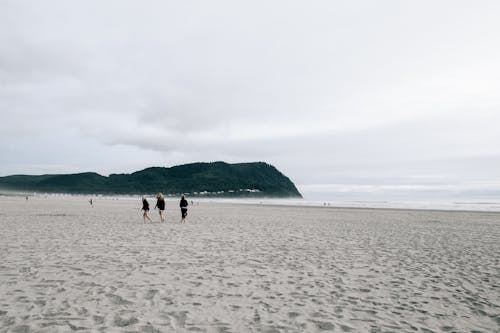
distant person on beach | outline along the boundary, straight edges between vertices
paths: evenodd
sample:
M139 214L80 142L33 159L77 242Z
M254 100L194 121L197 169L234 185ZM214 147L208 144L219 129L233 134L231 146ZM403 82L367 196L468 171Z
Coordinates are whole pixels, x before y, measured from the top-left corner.
M164 195L163 197L162 193L158 193L156 197L157 198L157 202L155 208L155 209L158 208L161 221L163 222L164 220L163 213L165 209L165 204Z
M182 195L180 202L181 214L182 218L181 223L185 223L186 215L187 217L188 204L187 200L186 200L184 195Z
M146 198L143 195L142 200L142 205L143 203L142 209L144 212L143 217L145 223L147 218L151 223L152 222L151 218L148 216L149 208L149 204Z
M93 202L92 197L89 201L89 203L92 207L93 206Z

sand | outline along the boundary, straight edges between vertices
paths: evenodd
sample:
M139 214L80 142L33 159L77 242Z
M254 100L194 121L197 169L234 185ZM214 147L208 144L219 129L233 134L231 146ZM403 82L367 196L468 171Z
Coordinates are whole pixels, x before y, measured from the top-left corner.
M159 223L158 212L152 211L153 224L143 224L139 201L94 199L94 208L83 198L68 197L30 198L0 197L0 332L322 332L500 332L500 213L323 208L203 203L190 207L187 224L181 225L177 202L167 202L166 223Z

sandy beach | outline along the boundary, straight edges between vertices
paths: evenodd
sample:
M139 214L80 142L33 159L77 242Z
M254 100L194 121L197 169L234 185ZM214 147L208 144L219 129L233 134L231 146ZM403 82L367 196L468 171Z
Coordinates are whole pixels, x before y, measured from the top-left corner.
M166 223L160 223L157 211L150 211L154 224L143 224L140 200L95 199L92 208L85 197L37 197L26 200L22 197L0 197L0 332L321 332L500 332L500 213L303 207L202 203L190 207L187 225L179 224L180 214L177 202L167 201Z

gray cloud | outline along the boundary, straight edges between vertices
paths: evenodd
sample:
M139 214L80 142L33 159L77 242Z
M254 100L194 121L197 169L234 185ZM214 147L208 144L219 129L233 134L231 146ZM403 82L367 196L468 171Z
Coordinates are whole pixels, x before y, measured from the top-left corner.
M237 3L230 1L202 2L68 1L3 1L0 7L0 173L99 171L105 173L128 171L152 165L171 165L196 161L225 160L231 162L264 160L274 164L302 186L313 189L326 184L349 184L359 186L421 185L458 186L464 182L498 181L499 134L495 127L500 121L500 46L497 40L499 4L492 1L474 5L455 1L404 3L390 1L335 4L328 1L298 2L294 1ZM473 166L465 170L458 168L457 159Z

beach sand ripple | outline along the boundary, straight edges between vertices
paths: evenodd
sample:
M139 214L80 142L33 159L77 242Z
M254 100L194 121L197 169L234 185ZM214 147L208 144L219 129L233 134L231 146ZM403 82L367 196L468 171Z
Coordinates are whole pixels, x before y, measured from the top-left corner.
M35 198L28 201L11 197L0 197L0 332L374 332L500 332L500 213L325 208L205 203L191 207L187 224L179 225L180 213L174 202L167 202L166 223L160 223L155 211L151 211L155 224L143 224L139 202L124 200L97 200L92 208L84 198Z

